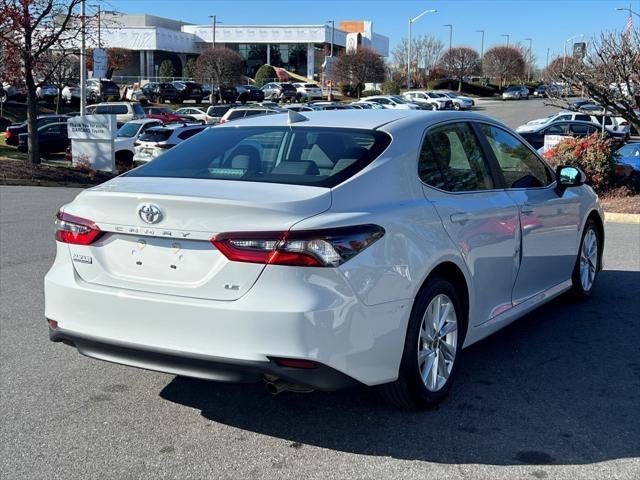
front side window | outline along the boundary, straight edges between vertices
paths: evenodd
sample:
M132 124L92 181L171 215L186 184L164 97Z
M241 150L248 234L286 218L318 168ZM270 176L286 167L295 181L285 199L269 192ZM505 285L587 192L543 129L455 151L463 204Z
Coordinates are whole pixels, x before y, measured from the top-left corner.
M155 160L129 173L133 177L148 177L189 178L277 183L326 187L333 187L354 175L376 159L387 147L392 139L381 131L353 129L312 127L298 127L249 126L237 128L211 128L178 145Z
M500 128L485 124L480 124L480 129L484 134L495 156L504 177L507 188L537 188L549 185L552 181L551 175L543 163L527 146L514 136Z
M493 180L490 174L486 160L481 147L469 124L465 123L456 123L430 129L426 134L420 154L419 165L419 174L422 181L427 184L445 191L458 192L485 190L494 188Z

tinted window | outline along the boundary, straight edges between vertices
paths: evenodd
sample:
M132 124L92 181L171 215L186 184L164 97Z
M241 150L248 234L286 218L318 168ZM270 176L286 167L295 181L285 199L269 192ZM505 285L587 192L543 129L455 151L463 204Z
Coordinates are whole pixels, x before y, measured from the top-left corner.
M492 189L494 185L488 169L487 163L479 143L469 124L465 123L457 123L435 128L428 131L425 137L419 159L419 174L422 181L429 185L443 190L455 192L471 191Z
M591 121L591 117L589 115L579 114L577 115L576 115L574 119L580 121Z
M571 119L571 115L569 114L565 115L561 115L556 118L555 121L569 120Z
M111 113L114 114L119 115L128 114L128 108L124 105L112 105L111 108Z
M132 104L132 108L134 113L138 115L144 115L145 112L140 104Z
M172 134L174 130L159 128L153 128L148 130L139 137L139 141L152 142L161 142L167 140Z
M236 111L230 112L227 118L228 121L240 118L243 118L245 115L245 111L241 110L240 111Z
M190 129L183 132L178 135L178 136L181 140L185 140L204 130L204 128L193 128L195 129Z
M543 131L544 134L555 135L562 135L566 134L567 128L567 124L563 123L555 125L552 125Z
M527 146L514 136L502 129L485 124L480 124L481 129L485 135L494 153L504 177L507 188L531 188L542 187L550 184L552 180L548 170L543 163Z
M380 155L391 141L389 136L383 132L367 130L302 127L244 127L240 128L209 128L187 142L183 142L161 157L131 173L131 176L195 178L263 182L332 187L358 172Z
M111 110L109 106L107 105L100 105L95 108L95 113L98 114L110 114L111 112Z

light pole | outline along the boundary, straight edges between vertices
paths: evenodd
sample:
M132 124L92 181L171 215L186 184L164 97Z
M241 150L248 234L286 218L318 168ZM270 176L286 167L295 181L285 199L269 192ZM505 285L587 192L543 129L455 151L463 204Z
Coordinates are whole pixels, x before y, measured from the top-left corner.
M409 36L407 54L407 89L409 90L411 87L411 54L412 32L412 24L425 15L431 13L435 13L438 11L435 9L430 9L422 12L414 18L409 19Z
M630 7L618 7L614 9L617 11L626 11L629 13L629 17L631 17L633 15L640 17L640 13L638 13L632 10L630 4Z
M444 27L448 27L450 31L449 34L449 50L451 50L452 46L452 38L453 24L445 24Z
M81 38L80 61L80 116L86 116L86 51L85 53L86 45L85 11L85 0L81 0Z
M546 69L548 69L549 63L549 59L550 49L548 46L546 54Z
M508 48L510 41L510 34L501 34L501 37L506 37L507 41L506 45Z
M483 30L476 30L476 33L481 33L481 61L483 60L484 48L484 41L485 31Z
M529 42L529 46L527 56L527 80L529 83L530 79L531 69L531 65L532 57L531 59L532 45L532 38L525 38L524 40Z
M216 44L216 32L217 16L215 15L210 16L211 19L212 17L212 48L215 48Z
M328 20L331 24L331 35L330 52L331 64L330 71L329 88L327 96L327 101L333 101L333 77L332 79L333 73L333 57L334 51L335 29L335 20Z

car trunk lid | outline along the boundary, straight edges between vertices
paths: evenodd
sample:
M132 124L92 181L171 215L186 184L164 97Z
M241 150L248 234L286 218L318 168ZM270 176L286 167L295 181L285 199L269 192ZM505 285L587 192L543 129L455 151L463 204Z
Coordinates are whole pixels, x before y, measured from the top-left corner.
M252 287L264 268L262 264L230 261L209 242L214 234L232 231L286 231L299 221L327 210L331 202L331 194L328 188L263 183L169 178L134 178L120 177L103 185L84 192L71 204L65 207L65 212L94 221L104 233L97 241L88 246L68 244L77 274L88 283L124 289L194 298L232 301L241 297ZM158 223L146 223L139 212L143 205L154 205L162 212Z

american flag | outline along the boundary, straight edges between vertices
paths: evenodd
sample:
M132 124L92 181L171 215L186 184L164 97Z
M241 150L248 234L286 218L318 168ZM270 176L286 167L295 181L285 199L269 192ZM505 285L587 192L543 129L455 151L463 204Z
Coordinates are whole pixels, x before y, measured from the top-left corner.
M633 18L631 14L630 14L627 21L626 26L626 34L628 39L630 39L632 35L633 27Z

